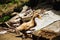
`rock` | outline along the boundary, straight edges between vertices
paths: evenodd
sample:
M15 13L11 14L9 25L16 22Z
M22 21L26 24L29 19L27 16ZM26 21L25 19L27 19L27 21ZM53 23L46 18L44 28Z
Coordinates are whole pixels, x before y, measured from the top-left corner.
M4 34L8 32L6 31L0 31L0 34Z

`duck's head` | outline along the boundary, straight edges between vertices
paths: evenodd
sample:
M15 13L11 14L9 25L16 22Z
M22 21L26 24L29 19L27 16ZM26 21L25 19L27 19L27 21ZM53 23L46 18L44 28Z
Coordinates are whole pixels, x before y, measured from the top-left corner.
M38 18L41 19L41 17L38 12L34 12L34 15L33 16Z

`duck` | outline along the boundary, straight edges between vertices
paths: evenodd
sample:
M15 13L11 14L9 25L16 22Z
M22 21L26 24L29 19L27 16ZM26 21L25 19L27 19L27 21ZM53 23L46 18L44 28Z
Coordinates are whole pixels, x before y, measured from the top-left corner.
M34 27L35 23L35 19L37 16L40 20L41 17L38 12L33 12L33 16L29 22L25 22L23 23L19 26L15 28L16 35L17 34L21 33L20 32L20 31L25 30L27 30L33 27Z

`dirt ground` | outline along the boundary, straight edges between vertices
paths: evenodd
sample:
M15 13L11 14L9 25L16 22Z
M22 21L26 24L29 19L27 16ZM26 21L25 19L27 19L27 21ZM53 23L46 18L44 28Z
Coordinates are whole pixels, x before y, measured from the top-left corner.
M29 38L24 39L20 37L16 37L16 34L12 33L8 33L6 34L0 35L0 40L33 40Z

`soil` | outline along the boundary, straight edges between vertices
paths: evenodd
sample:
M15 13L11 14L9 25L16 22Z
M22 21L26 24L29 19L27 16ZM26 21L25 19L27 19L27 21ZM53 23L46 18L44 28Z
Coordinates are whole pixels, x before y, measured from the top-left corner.
M8 33L6 34L0 35L0 40L33 40L29 38L22 39L24 38L18 37L16 37L16 34L12 33Z

